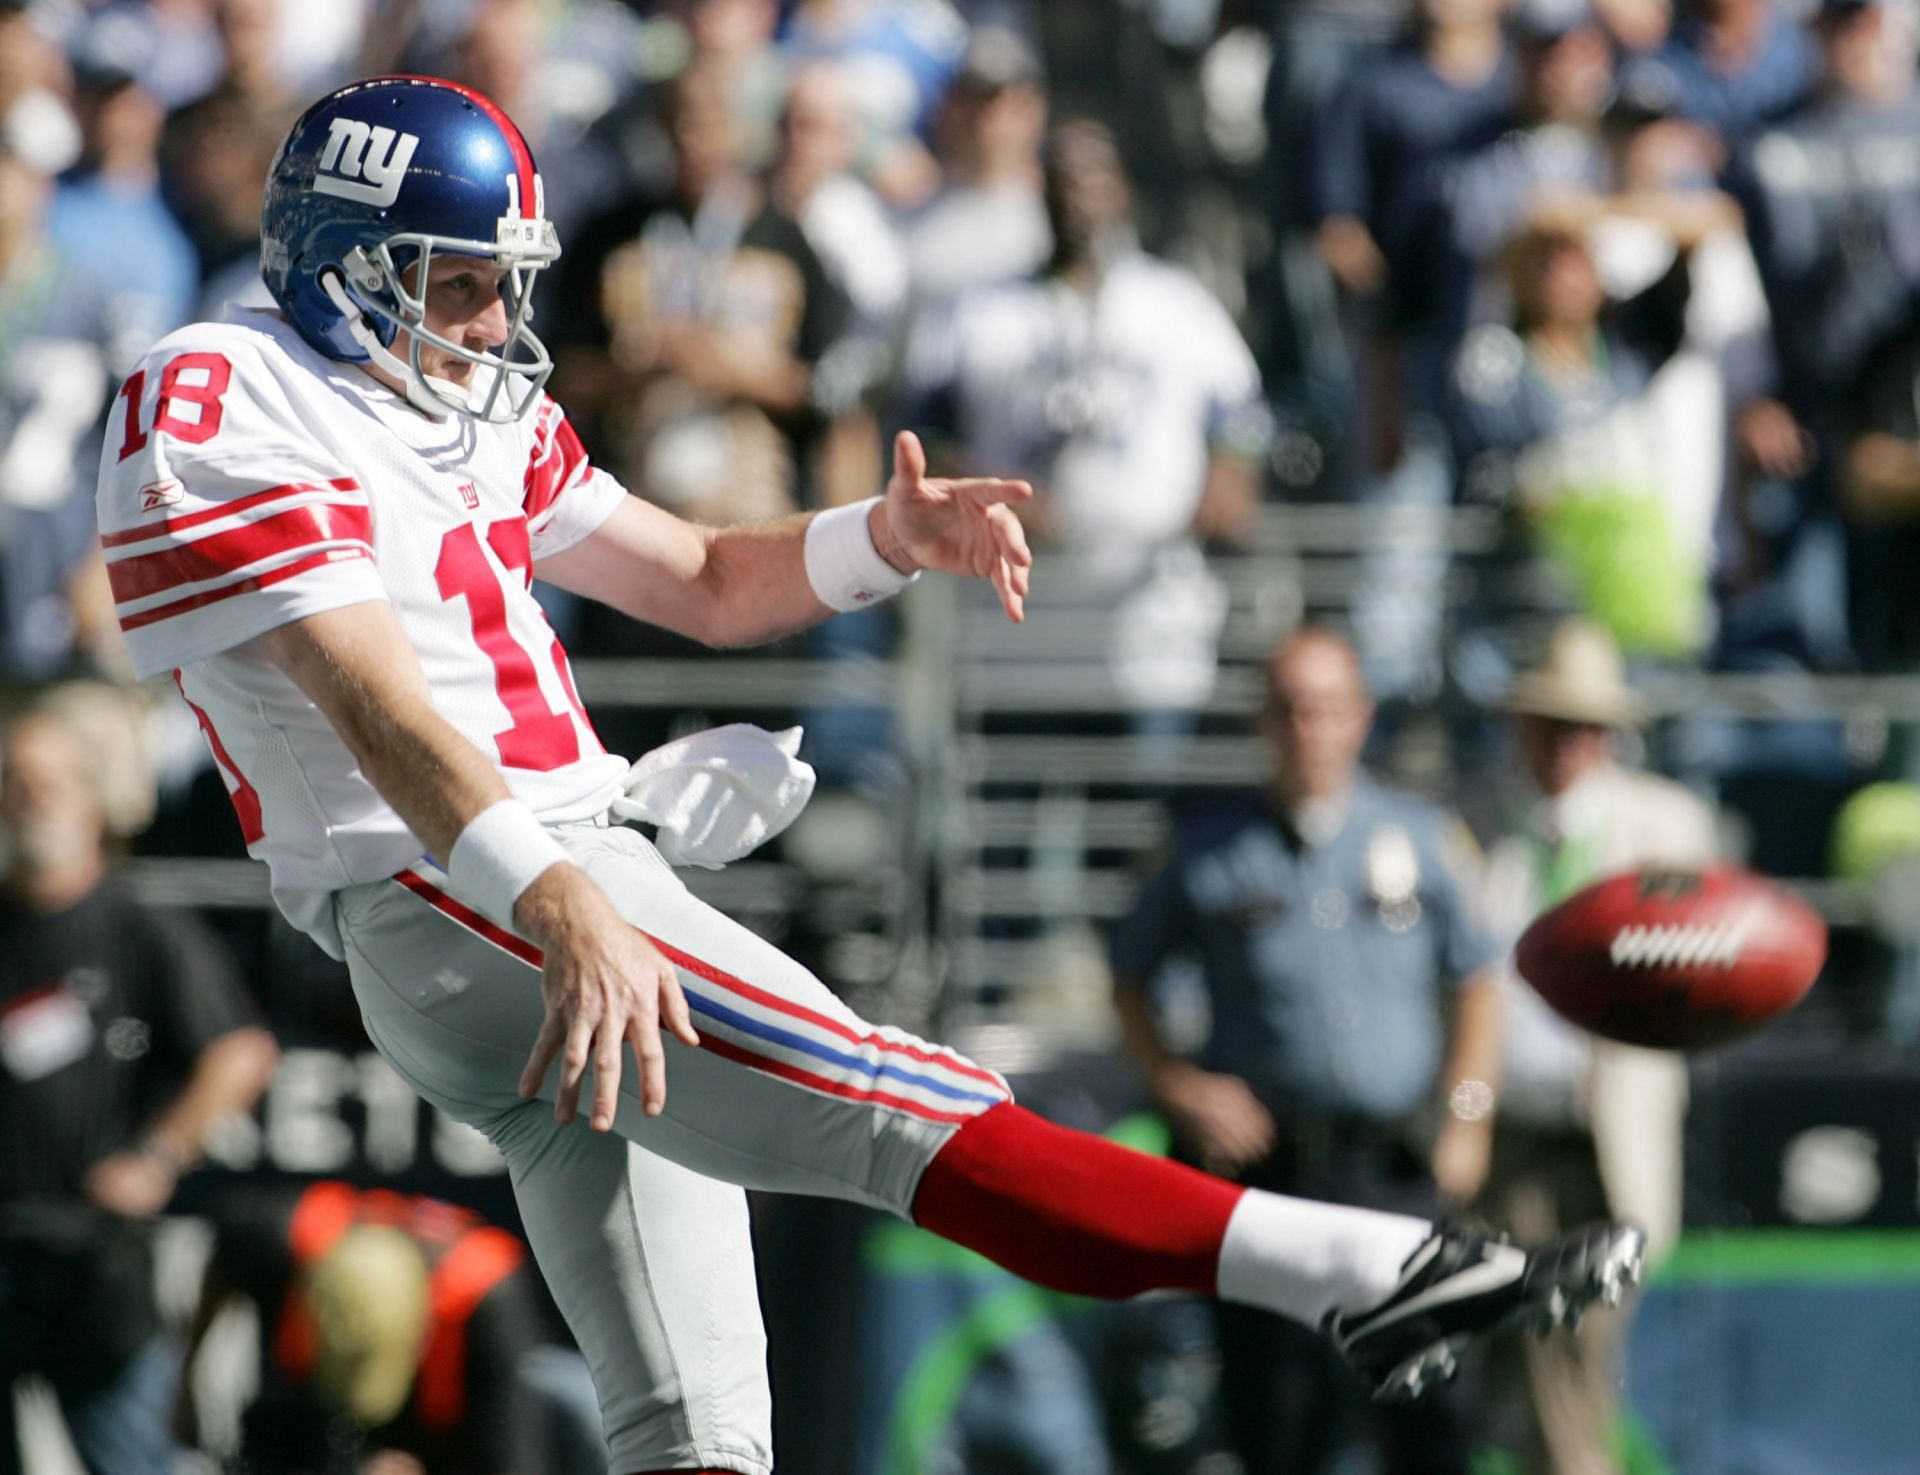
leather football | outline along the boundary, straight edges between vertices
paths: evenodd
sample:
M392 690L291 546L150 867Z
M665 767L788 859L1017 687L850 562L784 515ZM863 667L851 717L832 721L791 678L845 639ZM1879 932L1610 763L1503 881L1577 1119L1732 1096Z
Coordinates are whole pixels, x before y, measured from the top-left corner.
M1700 871L1638 869L1595 882L1534 920L1516 945L1515 964L1521 976L1565 1018L1597 1034L1632 1045L1681 1050L1705 1048L1743 1036L1794 1007L1812 986L1826 959L1828 928L1808 904L1762 876L1731 865L1717 864Z

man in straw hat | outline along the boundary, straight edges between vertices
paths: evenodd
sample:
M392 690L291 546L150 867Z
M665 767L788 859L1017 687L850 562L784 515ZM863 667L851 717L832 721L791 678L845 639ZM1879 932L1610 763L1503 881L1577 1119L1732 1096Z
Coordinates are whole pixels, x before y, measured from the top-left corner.
M1619 648L1601 625L1572 617L1553 628L1541 661L1515 677L1501 706L1512 718L1533 792L1532 804L1491 848L1485 886L1485 920L1510 944L1537 914L1601 876L1648 864L1695 868L1713 859L1716 829L1709 808L1678 784L1625 766L1618 757L1618 737L1646 722L1646 704L1627 683ZM1629 1215L1647 1227L1655 1247L1670 1243L1678 1228L1686 1073L1679 1057L1600 1041L1561 1019L1508 968L1503 971L1506 1045L1491 1172L1480 1206L1501 1229L1528 1234L1602 1210ZM1491 1383L1497 1427L1517 1441L1529 1475L1616 1475L1621 1468L1611 1446L1625 1318L1597 1316L1553 1347L1499 1348Z

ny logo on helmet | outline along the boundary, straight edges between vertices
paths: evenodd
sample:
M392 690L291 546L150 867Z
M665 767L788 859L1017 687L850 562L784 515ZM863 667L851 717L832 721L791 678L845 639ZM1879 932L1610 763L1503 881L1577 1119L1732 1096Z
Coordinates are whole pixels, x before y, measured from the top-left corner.
M331 132L319 161L312 187L315 191L382 208L392 205L420 139L415 135L341 116L331 120Z

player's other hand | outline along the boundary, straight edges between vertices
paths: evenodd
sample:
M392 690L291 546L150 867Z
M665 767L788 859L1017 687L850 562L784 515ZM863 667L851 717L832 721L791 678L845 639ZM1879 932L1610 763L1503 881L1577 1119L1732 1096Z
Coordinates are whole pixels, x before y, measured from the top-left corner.
M563 1125L576 1119L585 1073L590 1065L595 1075L589 1122L596 1131L613 1127L626 1046L631 1043L641 1074L639 1097L648 1116L659 1115L666 1102L666 1066L661 1027L691 1047L699 1044L675 969L645 935L622 918L587 874L569 863L550 866L521 896L515 908L515 924L545 952L541 986L546 1014L518 1086L523 1100L537 1096L555 1058L561 1063L554 1118Z
M869 525L877 551L903 573L921 568L990 579L1010 620L1022 621L1033 561L1022 526L1009 505L1029 500L1033 494L1030 484L1017 480L928 477L925 451L916 434L902 430L894 442L894 471L881 502L874 508Z

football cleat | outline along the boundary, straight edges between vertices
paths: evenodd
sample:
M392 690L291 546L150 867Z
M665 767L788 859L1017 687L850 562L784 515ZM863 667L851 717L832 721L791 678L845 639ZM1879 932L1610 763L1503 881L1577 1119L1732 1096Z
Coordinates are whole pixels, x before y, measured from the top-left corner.
M1348 1362L1379 1401L1412 1401L1455 1375L1460 1350L1476 1339L1504 1329L1531 1329L1543 1335L1559 1327L1575 1328L1590 1304L1618 1305L1628 1287L1640 1281L1646 1240L1635 1226L1603 1223L1584 1227L1536 1249L1527 1251L1501 1238L1483 1238L1439 1227L1404 1264L1398 1286L1383 1301L1361 1311L1331 1313L1324 1327Z

